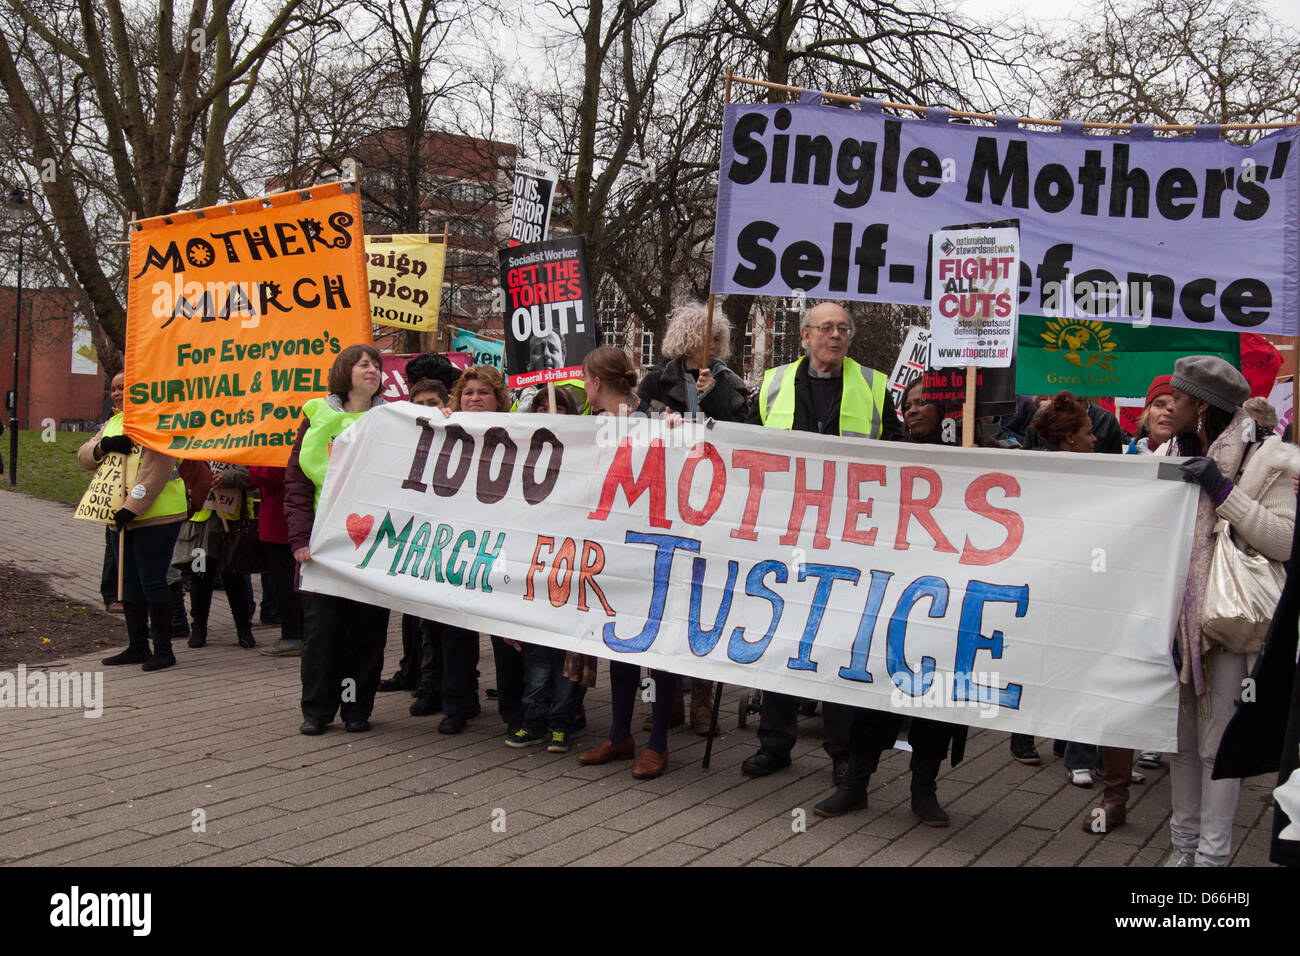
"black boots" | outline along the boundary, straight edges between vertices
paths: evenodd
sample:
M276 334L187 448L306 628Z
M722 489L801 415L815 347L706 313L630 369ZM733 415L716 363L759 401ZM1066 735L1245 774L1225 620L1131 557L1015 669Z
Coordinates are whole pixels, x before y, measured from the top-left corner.
M190 627L190 633L188 644L189 648L201 648L207 645L207 626L206 622L200 623L196 621Z
M111 666L142 663L149 659L149 618L147 605L127 602L123 604L128 636L128 647L118 654L101 660L103 665Z
M191 633L186 612L183 581L179 580L169 585L172 597L172 608L170 628L170 634L173 639L189 637Z
M171 625L172 603L168 601L148 604L147 608L153 645L153 654L142 664L142 671L152 671L173 666L176 660L171 648Z
M911 762L911 809L926 826L945 827L949 825L950 819L937 800L937 775L941 765L941 760L922 760L913 755Z
M237 638L239 646L246 649L256 647L256 641L251 628L251 619L242 624L236 623Z
M832 817L867 807L867 795L869 776L856 776L849 773L832 795L814 806L814 813L823 817Z

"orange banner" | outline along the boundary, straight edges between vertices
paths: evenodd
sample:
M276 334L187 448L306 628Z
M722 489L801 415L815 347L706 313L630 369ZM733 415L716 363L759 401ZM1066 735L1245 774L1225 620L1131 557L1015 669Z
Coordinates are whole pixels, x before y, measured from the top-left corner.
M326 394L328 373L338 352L350 345L372 341L360 205L357 194L332 184L145 220L131 234L127 321L125 431L140 444L182 458L283 467L287 462L306 400Z

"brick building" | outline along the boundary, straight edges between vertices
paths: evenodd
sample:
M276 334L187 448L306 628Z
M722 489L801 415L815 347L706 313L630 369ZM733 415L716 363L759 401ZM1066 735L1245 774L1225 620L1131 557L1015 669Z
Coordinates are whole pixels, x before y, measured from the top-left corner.
M74 296L69 290L60 288L24 289L22 299L22 332L19 348L19 428L40 429L48 418L60 429L86 428L101 422L104 417L106 394L106 376L94 353L88 332L77 333L74 327L77 310ZM7 393L13 386L14 313L16 290L12 286L0 288L0 391ZM10 416L7 409L4 413L5 426L9 426Z

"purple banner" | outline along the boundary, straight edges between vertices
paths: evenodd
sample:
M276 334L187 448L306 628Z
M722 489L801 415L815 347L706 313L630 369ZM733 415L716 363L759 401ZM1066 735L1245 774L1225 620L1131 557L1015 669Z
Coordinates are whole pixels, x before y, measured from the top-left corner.
M927 243L931 233L955 223L1018 218L1020 225L1019 307L1030 314L1216 330L1296 335L1300 302L1300 159L1296 128L1280 130L1245 148L1212 136L1155 138L1138 126L1132 135L1102 136L900 119L877 112L800 104L726 105L711 291L715 292L929 304Z

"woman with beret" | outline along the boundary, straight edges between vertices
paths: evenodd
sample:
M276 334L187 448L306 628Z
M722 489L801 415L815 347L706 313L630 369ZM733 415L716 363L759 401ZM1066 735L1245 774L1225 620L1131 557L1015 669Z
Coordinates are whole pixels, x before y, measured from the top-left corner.
M1207 639L1202 630L1201 609L1206 595L1217 522L1227 520L1236 541L1277 562L1288 559L1294 527L1296 501L1292 481L1300 470L1300 451L1271 435L1261 439L1243 404L1251 390L1242 372L1215 356L1190 356L1178 359L1172 379L1174 437L1159 448L1156 454L1191 457L1180 466L1186 479L1200 487L1187 584L1174 635L1173 660L1178 672L1182 700L1178 715L1178 751L1171 759L1171 850L1166 866L1226 866L1232 853L1232 827L1240 786L1239 779L1210 779L1216 754L1255 654L1235 653Z

